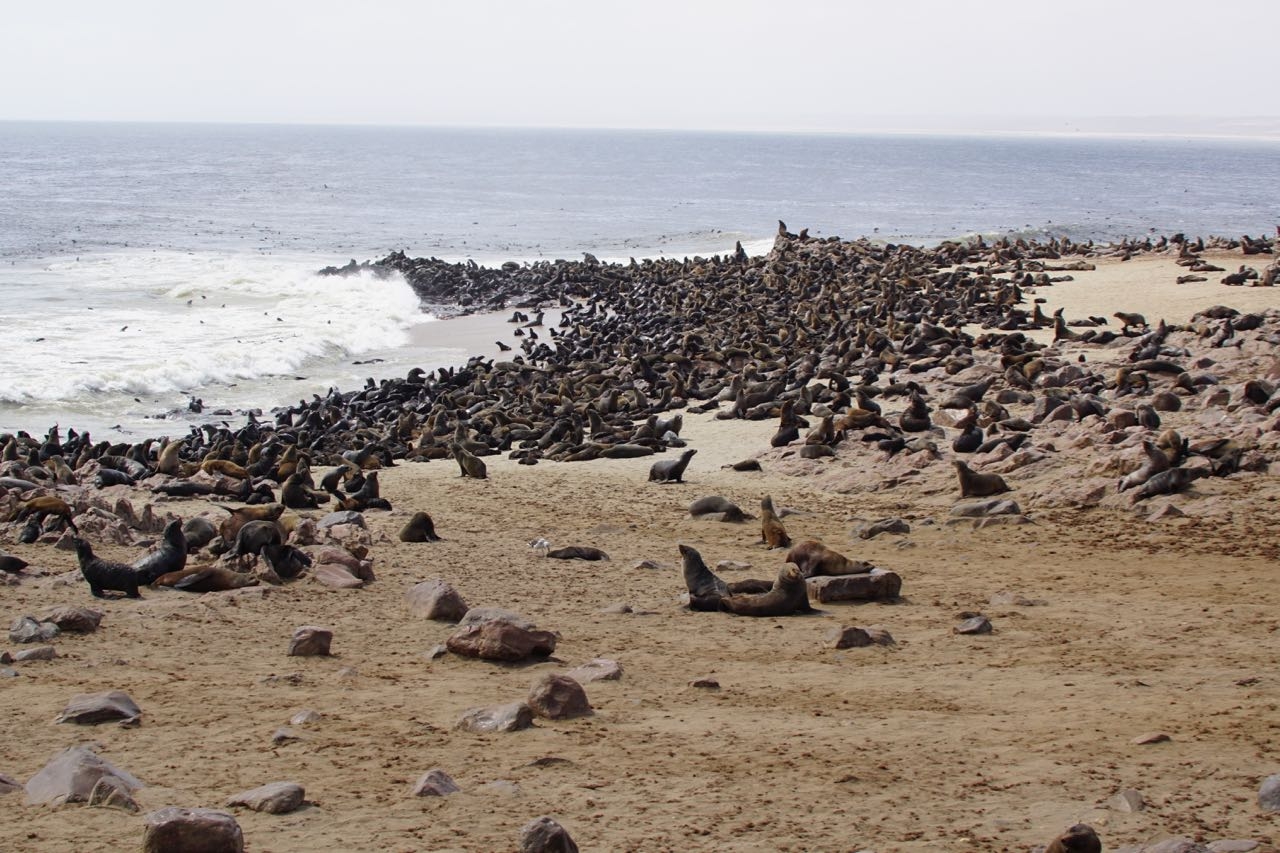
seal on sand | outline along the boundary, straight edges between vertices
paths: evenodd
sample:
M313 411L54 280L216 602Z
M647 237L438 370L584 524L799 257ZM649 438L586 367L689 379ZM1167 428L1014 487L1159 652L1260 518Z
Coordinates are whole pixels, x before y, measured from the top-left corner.
M17 556L0 550L0 571L16 574L20 572L28 566L28 562Z
M159 576L152 584L153 587L169 587L184 591L196 593L231 590L258 584L257 578L250 574L237 572L228 569L210 566L189 568Z
M578 559L592 561L609 560L609 555L600 549L584 546L568 546L559 549L549 550L545 556L556 559Z
M697 451L696 449L688 449L683 452L677 460L663 460L653 463L650 469L648 479L649 481L683 483L682 476L692 457Z
M967 464L960 460L952 460L958 476L961 492L961 497L984 497L1010 491L1010 488L998 474L989 474L974 472Z
M690 608L694 610L714 611L719 609L719 601L729 594L727 585L707 567L699 552L690 546L680 545L679 549L682 556L683 575L690 598Z
M132 568L138 577L138 583L149 584L161 575L182 569L185 565L188 552L188 543L183 531L182 521L174 520L165 526L161 546L133 562Z
M487 469L485 463L456 442L450 442L450 449L461 470L461 476L479 479L487 479Z
M89 584L92 596L103 599L103 592L107 590L124 592L128 598L141 598L138 591L139 577L133 568L125 564L104 560L95 556L89 543L77 536L74 540L80 569L83 577Z
M419 511L413 515L409 521L401 530L399 534L399 541L412 543L441 541L441 537L437 536L432 518L429 514L423 511Z
M856 574L869 572L873 566L863 562L852 560L815 540L805 540L791 548L786 557L786 562L796 564L804 578L819 576Z
M1044 853L1102 853L1102 844L1094 829L1087 824L1076 824L1052 841L1045 849Z
M689 512L692 517L700 517L705 515L720 514L725 522L740 523L755 517L746 513L735 504L722 496L714 495L700 498L690 503Z
M769 549L789 547L792 543L774 507L771 496L765 496L761 501L762 540Z
M757 595L732 595L721 598L720 609L740 615L751 616L781 616L812 611L809 601L806 581L799 568L788 563L780 572L772 588L767 592Z

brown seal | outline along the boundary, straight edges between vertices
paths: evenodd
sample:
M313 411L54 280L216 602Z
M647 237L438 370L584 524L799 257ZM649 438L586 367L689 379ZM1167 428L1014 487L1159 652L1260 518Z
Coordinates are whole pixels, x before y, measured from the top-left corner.
M738 506L722 496L714 495L700 498L690 503L689 512L692 517L698 517L715 514L719 514L724 522L740 523L755 517L746 513Z
M284 504L272 503L268 504L245 506L233 509L228 507L221 507L230 513L230 517L224 520L219 527L219 533L227 543L234 541L240 529L248 522L260 520L278 521L285 509Z
M1045 849L1045 853L1102 853L1102 844L1094 829L1086 824L1076 824L1052 841Z
M800 570L803 577L856 574L871 572L872 566L861 561L854 561L815 540L805 540L791 548L785 558L787 562L795 564Z
M189 568L159 576L151 585L157 587L168 587L189 592L198 593L230 590L259 584L257 578L250 574L237 572L228 569L210 566Z
M799 568L789 563L780 572L777 579L769 591L758 595L731 595L721 598L720 609L740 615L762 617L791 615L812 610L809 604L806 581Z
M17 522L32 518L42 522L46 516L53 515L63 518L72 531L78 531L72 517L72 510L66 502L59 498L52 496L40 496L19 503L16 510L7 521Z
M184 444L184 439L165 444L159 452L156 465L156 472L177 477L180 473L180 452Z
M205 459L199 467L201 471L211 474L217 474L242 480L251 478L249 472L241 466L229 460L219 459Z
M1010 488L999 474L989 474L974 472L967 464L960 460L952 460L958 475L961 492L961 497L984 497L1010 491Z
M81 574L89 584L92 596L103 599L103 592L107 590L124 592L128 598L141 598L138 591L139 577L132 567L121 563L104 560L95 556L89 543L77 536L74 540Z
M410 542L415 543L440 541L441 537L437 536L432 518L427 512L419 511L413 515L409 521L401 530L399 534L399 540L403 542Z
M485 463L478 457L468 451L456 442L451 442L449 446L452 453L460 468L462 477L468 477L478 479L487 479L487 469Z
M761 502L762 540L769 549L789 547L792 542L775 510L771 496L765 496Z

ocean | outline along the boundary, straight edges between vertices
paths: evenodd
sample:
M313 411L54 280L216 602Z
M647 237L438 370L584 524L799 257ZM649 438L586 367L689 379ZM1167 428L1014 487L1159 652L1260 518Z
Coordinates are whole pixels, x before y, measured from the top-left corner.
M0 318L8 340L0 360L0 430L42 432L53 424L91 430L96 438L184 434L195 422L243 422L247 408L270 408L381 378L465 361L469 349L453 344L444 322L423 313L407 283L396 278L318 278L322 266L381 257L393 250L483 264L596 255L602 259L730 253L739 240L753 253L768 251L780 218L794 231L925 244L971 235L1112 240L1181 231L1198 236L1270 233L1280 219L1280 142L1244 140L888 135L870 136L313 126L0 122ZM202 414L187 411L192 398L203 400Z

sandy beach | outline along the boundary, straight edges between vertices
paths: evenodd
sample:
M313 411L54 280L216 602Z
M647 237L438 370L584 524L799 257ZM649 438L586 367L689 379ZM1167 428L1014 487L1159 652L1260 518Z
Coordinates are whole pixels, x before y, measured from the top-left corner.
M1217 378L1228 399L1159 415L1191 440L1229 433L1264 459L1255 469L1197 481L1188 491L1135 503L1114 484L1142 458L1139 441L1099 419L1042 426L1049 449L1032 459L992 456L983 468L1004 475L1022 512L1012 522L983 524L950 515L959 497L946 430L943 455L878 453L849 440L832 459L801 459L794 448L769 447L778 423L686 414L681 435L696 452L682 484L649 483L651 457L523 466L502 455L487 457L489 480L461 479L454 461L402 462L379 473L392 512L366 511L375 580L358 589L335 590L311 579L200 595L144 588L142 600L93 600L70 552L0 534L2 547L32 564L0 591L7 621L65 603L104 612L99 631L55 638L56 659L10 664L16 676L0 679L0 772L25 783L57 752L80 743L145 783L134 796L143 813L170 805L232 811L252 853L331 850L514 851L522 825L544 814L562 823L583 851L1029 851L1078 821L1095 826L1108 851L1175 838L1249 840L1272 852L1277 819L1257 807L1258 785L1280 770L1275 662L1280 594L1275 583L1278 420L1238 405L1245 380L1280 376L1275 347L1260 337L1280 327L1280 298L1274 289L1173 283L1182 270L1171 255L1099 260L1097 269L1028 293L1073 318L1131 310L1176 324L1215 304L1267 315L1263 329L1210 354L1191 332L1174 334ZM695 546L726 580L775 577L786 552L764 550L758 521L735 524L689 517L690 501L721 494L754 514L770 494L793 540L811 539L902 576L902 598L892 603L815 603L815 614L759 619L685 609L679 543ZM456 627L410 615L405 592L429 578L448 580L470 605L508 608L559 637L552 657L514 665L430 654ZM142 817L116 808L28 805L21 790L1 797L0 851L141 849ZM621 678L584 684L594 713L509 733L477 734L454 729L465 710L522 700L535 680L601 658L618 662ZM124 690L143 710L140 726L54 724L74 694ZM429 324L433 343L483 354L513 328L495 315ZM282 779L305 785L308 806L283 816L225 807L232 794ZM1062 354L1110 372L1126 361L1130 339L1103 347L1063 343ZM180 518L223 512L208 500L162 499L122 486L111 489ZM287 656L294 628L311 625L333 630L332 657ZM606 550L609 562L546 559L528 544L536 538ZM843 626L884 627L894 645L834 649L829 635ZM429 511L443 542L403 544L396 533L416 510ZM412 797L413 782L433 767L446 771L462 790L445 797ZM900 517L910 532L858 538L858 524ZM965 637L952 630L974 613L991 619L992 633ZM94 543L101 557L132 561L140 548ZM1238 252L1204 256L1231 271L1242 261ZM1145 807L1123 809L1113 798L1132 788ZM725 467L755 457L758 473ZM310 708L317 718L291 726L293 715Z

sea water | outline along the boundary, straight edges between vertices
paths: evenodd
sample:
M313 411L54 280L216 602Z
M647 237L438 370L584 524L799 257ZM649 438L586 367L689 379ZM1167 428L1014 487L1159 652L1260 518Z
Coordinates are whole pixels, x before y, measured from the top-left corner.
M42 431L54 423L91 429L96 436L178 434L203 421L242 422L247 408L269 408L366 381L464 361L469 351L449 345L402 278L319 278L320 266L381 257L391 251L492 264L594 255L603 259L729 253L739 240L752 252L767 251L780 218L794 231L925 244L974 234L1107 240L1179 232L1202 236L1270 232L1280 214L1280 143L1262 140L807 135L327 126L0 123L0 322L6 341L0 361L0 430Z

